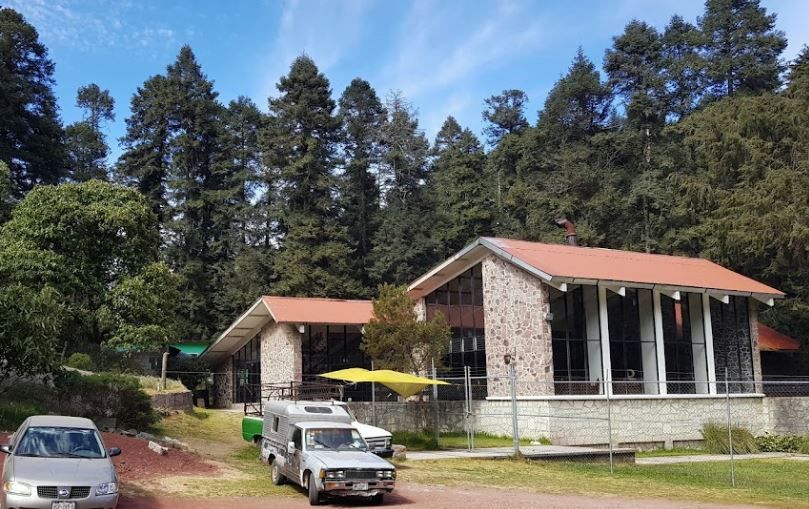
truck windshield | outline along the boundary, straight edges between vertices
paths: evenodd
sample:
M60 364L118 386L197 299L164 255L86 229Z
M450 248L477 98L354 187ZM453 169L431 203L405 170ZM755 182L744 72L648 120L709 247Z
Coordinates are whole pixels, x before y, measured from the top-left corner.
M367 450L367 445L357 430L349 428L324 428L322 429L312 429L306 430L305 438L307 450L329 449L340 450Z

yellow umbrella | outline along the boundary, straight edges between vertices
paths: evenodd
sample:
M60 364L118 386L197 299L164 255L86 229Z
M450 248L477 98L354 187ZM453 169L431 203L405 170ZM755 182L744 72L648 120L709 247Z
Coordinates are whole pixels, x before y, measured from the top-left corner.
M446 382L422 377L390 370L377 370L371 371L361 368L350 368L322 374L320 376L326 378L348 381L353 383L366 382L372 382L381 383L405 398L413 395L419 392L429 385L450 385Z

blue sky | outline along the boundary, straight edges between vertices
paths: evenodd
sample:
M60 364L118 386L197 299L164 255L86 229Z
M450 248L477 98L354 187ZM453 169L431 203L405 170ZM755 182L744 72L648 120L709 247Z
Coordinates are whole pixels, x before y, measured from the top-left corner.
M477 0L343 0L187 1L131 0L0 0L3 4L19 10L38 30L56 65L56 90L65 124L81 118L81 112L74 106L77 87L92 82L110 90L116 101L116 121L106 127L114 158L120 153L117 140L124 132L131 96L147 77L165 71L183 44L191 44L207 76L214 81L223 103L247 94L265 111L268 97L276 94L275 84L294 58L304 52L313 58L331 82L335 99L355 76L369 80L381 96L400 89L418 110L421 125L431 140L448 114L480 134L483 99L506 88L520 88L529 94L528 117L533 122L552 84L565 72L578 46L600 67L605 49L633 17L662 28L675 12L693 23L704 8L701 0L643 0L581 1ZM778 26L790 40L785 56L791 59L809 39L809 1L765 0L762 5L778 15Z

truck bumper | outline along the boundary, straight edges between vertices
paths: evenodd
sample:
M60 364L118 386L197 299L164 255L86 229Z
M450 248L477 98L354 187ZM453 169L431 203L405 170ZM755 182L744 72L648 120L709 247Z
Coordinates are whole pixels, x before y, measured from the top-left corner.
M345 497L349 496L354 497L369 497L381 494L392 492L395 486L395 481L367 481L368 489L358 490L353 486L358 482L344 481L324 481L324 494L331 496L336 496ZM359 482L367 483L364 480Z

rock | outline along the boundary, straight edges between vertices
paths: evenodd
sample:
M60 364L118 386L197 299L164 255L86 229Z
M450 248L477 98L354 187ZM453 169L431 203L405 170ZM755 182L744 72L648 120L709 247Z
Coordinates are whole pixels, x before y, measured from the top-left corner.
M400 445L394 444L392 447L394 452L393 453L393 458L399 459L403 460L406 459L406 448L404 445Z
M164 447L153 441L149 441L148 448L154 452L160 455L166 455L168 452L168 448Z
M189 445L179 440L168 437L163 437L160 441L164 446L181 450L187 450Z
M145 432L139 432L136 436L136 438L143 440L150 441L156 441L157 437L149 433Z
M127 436L135 437L138 433L138 431L134 429L130 429L128 430L124 430L120 433Z

